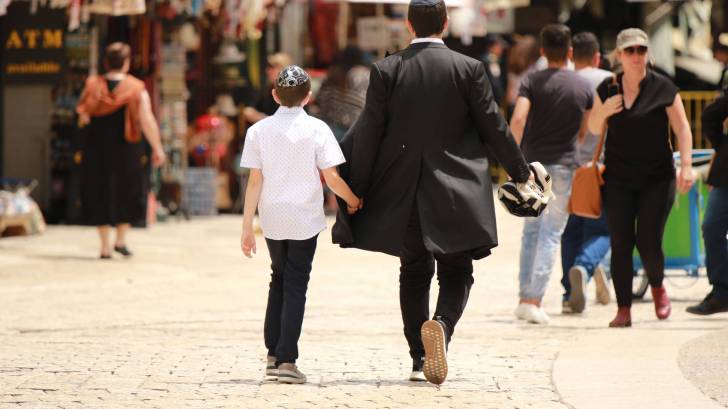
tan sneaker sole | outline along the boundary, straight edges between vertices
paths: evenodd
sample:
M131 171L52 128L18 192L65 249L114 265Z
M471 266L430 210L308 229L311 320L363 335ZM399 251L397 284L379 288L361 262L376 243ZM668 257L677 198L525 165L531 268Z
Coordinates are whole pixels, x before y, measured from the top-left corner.
M608 282L606 276L606 274L601 266L596 266L593 277L595 282L596 288L596 296L597 302L603 305L608 305L611 300L611 295L608 286Z
M421 336L425 351L425 361L423 367L423 373L428 382L438 385L442 384L446 379L448 370L445 346L445 335L442 326L436 320L428 320L421 326Z

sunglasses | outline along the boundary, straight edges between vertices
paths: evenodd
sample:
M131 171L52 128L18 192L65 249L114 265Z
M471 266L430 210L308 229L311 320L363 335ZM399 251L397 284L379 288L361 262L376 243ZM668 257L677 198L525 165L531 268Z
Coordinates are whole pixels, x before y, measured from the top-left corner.
M636 53L637 54L641 56L646 54L648 50L648 47L644 46L634 46L632 47L628 47L623 49L624 52L628 55L632 55Z

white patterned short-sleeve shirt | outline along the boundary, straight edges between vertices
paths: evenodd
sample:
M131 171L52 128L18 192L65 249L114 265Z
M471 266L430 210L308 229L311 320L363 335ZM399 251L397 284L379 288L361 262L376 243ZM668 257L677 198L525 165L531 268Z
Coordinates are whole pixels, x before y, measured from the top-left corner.
M324 122L310 116L300 107L280 107L275 114L256 123L248 129L240 165L242 167L260 169L263 176L262 188L258 209L261 227L266 238L277 240L306 240L326 229L326 223L323 208L323 189L318 170L336 166L345 162L343 154L332 132Z

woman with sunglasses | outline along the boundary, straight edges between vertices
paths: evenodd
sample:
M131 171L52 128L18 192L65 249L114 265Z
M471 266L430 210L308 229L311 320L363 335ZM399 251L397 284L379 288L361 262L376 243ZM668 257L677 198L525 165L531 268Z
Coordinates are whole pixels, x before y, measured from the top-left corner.
M636 244L651 287L657 319L667 319L671 312L670 301L663 286L664 270L664 255L662 249L663 231L677 190L686 193L694 182L691 165L692 134L678 89L668 78L653 71L648 67L649 53L648 35L639 29L631 28L618 33L616 56L623 72L603 82L598 88L588 126L595 134L601 132L604 126L608 127L605 151L605 184L603 188L604 207L611 236L611 270L619 311L609 327L631 327L631 315L633 266L632 253ZM676 179L668 126L671 126L678 142L682 160Z

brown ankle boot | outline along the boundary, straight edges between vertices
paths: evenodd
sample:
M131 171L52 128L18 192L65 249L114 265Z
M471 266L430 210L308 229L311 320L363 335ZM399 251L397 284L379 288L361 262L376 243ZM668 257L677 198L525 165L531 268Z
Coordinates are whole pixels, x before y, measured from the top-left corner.
M663 320L668 318L671 312L671 305L664 286L661 287L651 288L653 300L655 307L655 312L658 319Z
M609 327L631 327L631 307L618 307L617 314L613 320L609 323Z

